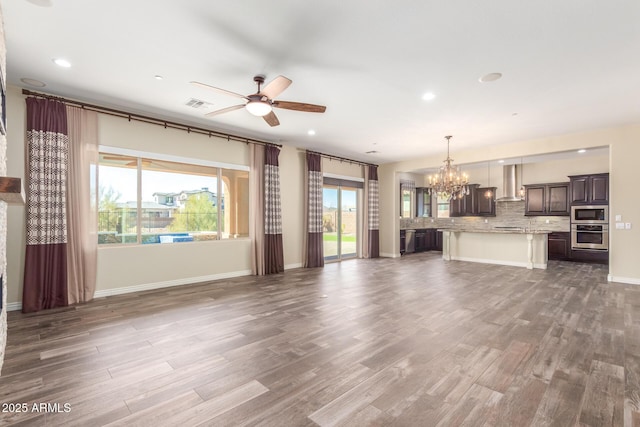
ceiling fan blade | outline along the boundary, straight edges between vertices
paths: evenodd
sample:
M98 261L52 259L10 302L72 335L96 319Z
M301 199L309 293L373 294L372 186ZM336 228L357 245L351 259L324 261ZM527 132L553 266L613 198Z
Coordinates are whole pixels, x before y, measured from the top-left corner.
M245 107L245 104L240 104L213 111L205 114L206 117L210 117L225 113L243 108Z
M308 112L320 113L324 113L326 110L326 106L305 103L284 101L274 101L272 105L277 108L287 109L292 110Z
M200 82L192 81L190 83L195 86L201 87L213 90L223 94L245 99L249 99L246 96L230 91L223 89L211 86Z
M277 117L273 111L271 111L271 112L264 116L263 117L263 118L271 127L278 126L280 123Z
M265 95L267 98L272 99L276 97L289 87L292 82L291 80L281 75L279 75L265 86L260 92L260 94Z

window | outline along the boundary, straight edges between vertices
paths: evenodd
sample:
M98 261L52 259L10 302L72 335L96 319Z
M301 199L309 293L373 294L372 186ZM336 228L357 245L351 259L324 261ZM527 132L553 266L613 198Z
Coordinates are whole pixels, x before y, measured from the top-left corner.
M99 244L146 244L203 241L243 237L248 237L249 174L247 170L238 170L207 165L159 159L148 156L141 157L119 154L101 153L98 174L98 204Z
M437 199L437 217L440 218L449 218L450 210L450 203L448 197L442 197L438 196Z
M414 197L415 189L406 189L401 187L401 193L400 191L401 199L401 209L400 216L404 218L409 218L413 217L413 209Z

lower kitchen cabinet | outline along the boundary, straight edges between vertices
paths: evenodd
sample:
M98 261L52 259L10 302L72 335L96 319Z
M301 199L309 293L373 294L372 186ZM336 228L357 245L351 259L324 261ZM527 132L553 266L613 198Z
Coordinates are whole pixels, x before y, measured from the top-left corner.
M415 230L414 239L415 245L414 252L421 252L434 250L438 251L442 251L442 233L433 228L429 229L419 229ZM400 230L400 253L404 255L405 251L406 234L405 230Z
M608 251L592 250L575 250L571 248L571 238L569 232L553 232L548 235L548 260L556 260L580 262L591 263L608 264L609 255Z
M571 257L571 241L569 232L553 232L548 235L548 260L569 260Z
M590 263L605 264L609 264L609 252L600 250L584 250L580 249L578 250L571 250L571 261Z
M443 232L441 231L437 231L436 229L435 234L435 239L434 246L433 250L438 251L442 251L443 249Z

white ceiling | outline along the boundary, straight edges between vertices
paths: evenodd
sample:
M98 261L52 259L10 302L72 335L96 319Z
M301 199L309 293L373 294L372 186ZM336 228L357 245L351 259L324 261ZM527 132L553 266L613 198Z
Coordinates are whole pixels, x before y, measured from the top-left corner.
M316 2L281 0L210 1L140 0L1 0L5 25L8 83L34 90L19 79L32 78L47 83L40 91L154 116L375 163L382 163L445 152L444 135L452 134L451 150L501 144L640 121L640 0L559 0L518 1L422 0L401 2L325 0ZM265 74L267 81L282 73L294 82L278 99L327 105L325 115L276 109L281 125L272 129L262 120L241 109L208 120L203 113L239 103L237 99L189 85L194 80L243 94L255 93L253 75ZM190 97L213 103L211 110L198 110L183 105ZM503 73L503 79L490 83L479 83L478 78L493 71ZM73 64L68 70L53 65L52 58L65 58ZM437 95L433 101L421 100L426 91ZM315 136L306 135L309 128L317 131ZM380 153L373 155L364 154L372 149Z

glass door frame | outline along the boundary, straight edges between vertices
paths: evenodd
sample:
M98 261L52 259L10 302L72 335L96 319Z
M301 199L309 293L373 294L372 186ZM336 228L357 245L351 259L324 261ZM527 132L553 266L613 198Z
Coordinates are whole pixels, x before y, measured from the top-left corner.
M360 256L361 232L361 220L360 216L362 202L363 184L357 181L341 180L336 183L327 183L323 183L323 209L325 205L324 194L325 189L331 189L336 190L337 194L336 219L336 255L328 255L324 254L324 258L325 262L336 262L344 260L357 258ZM355 227L355 234L356 238L355 243L355 253L344 254L342 245L343 235L342 229L343 221L343 191L355 192L355 214L356 218ZM323 241L325 232L323 230Z

